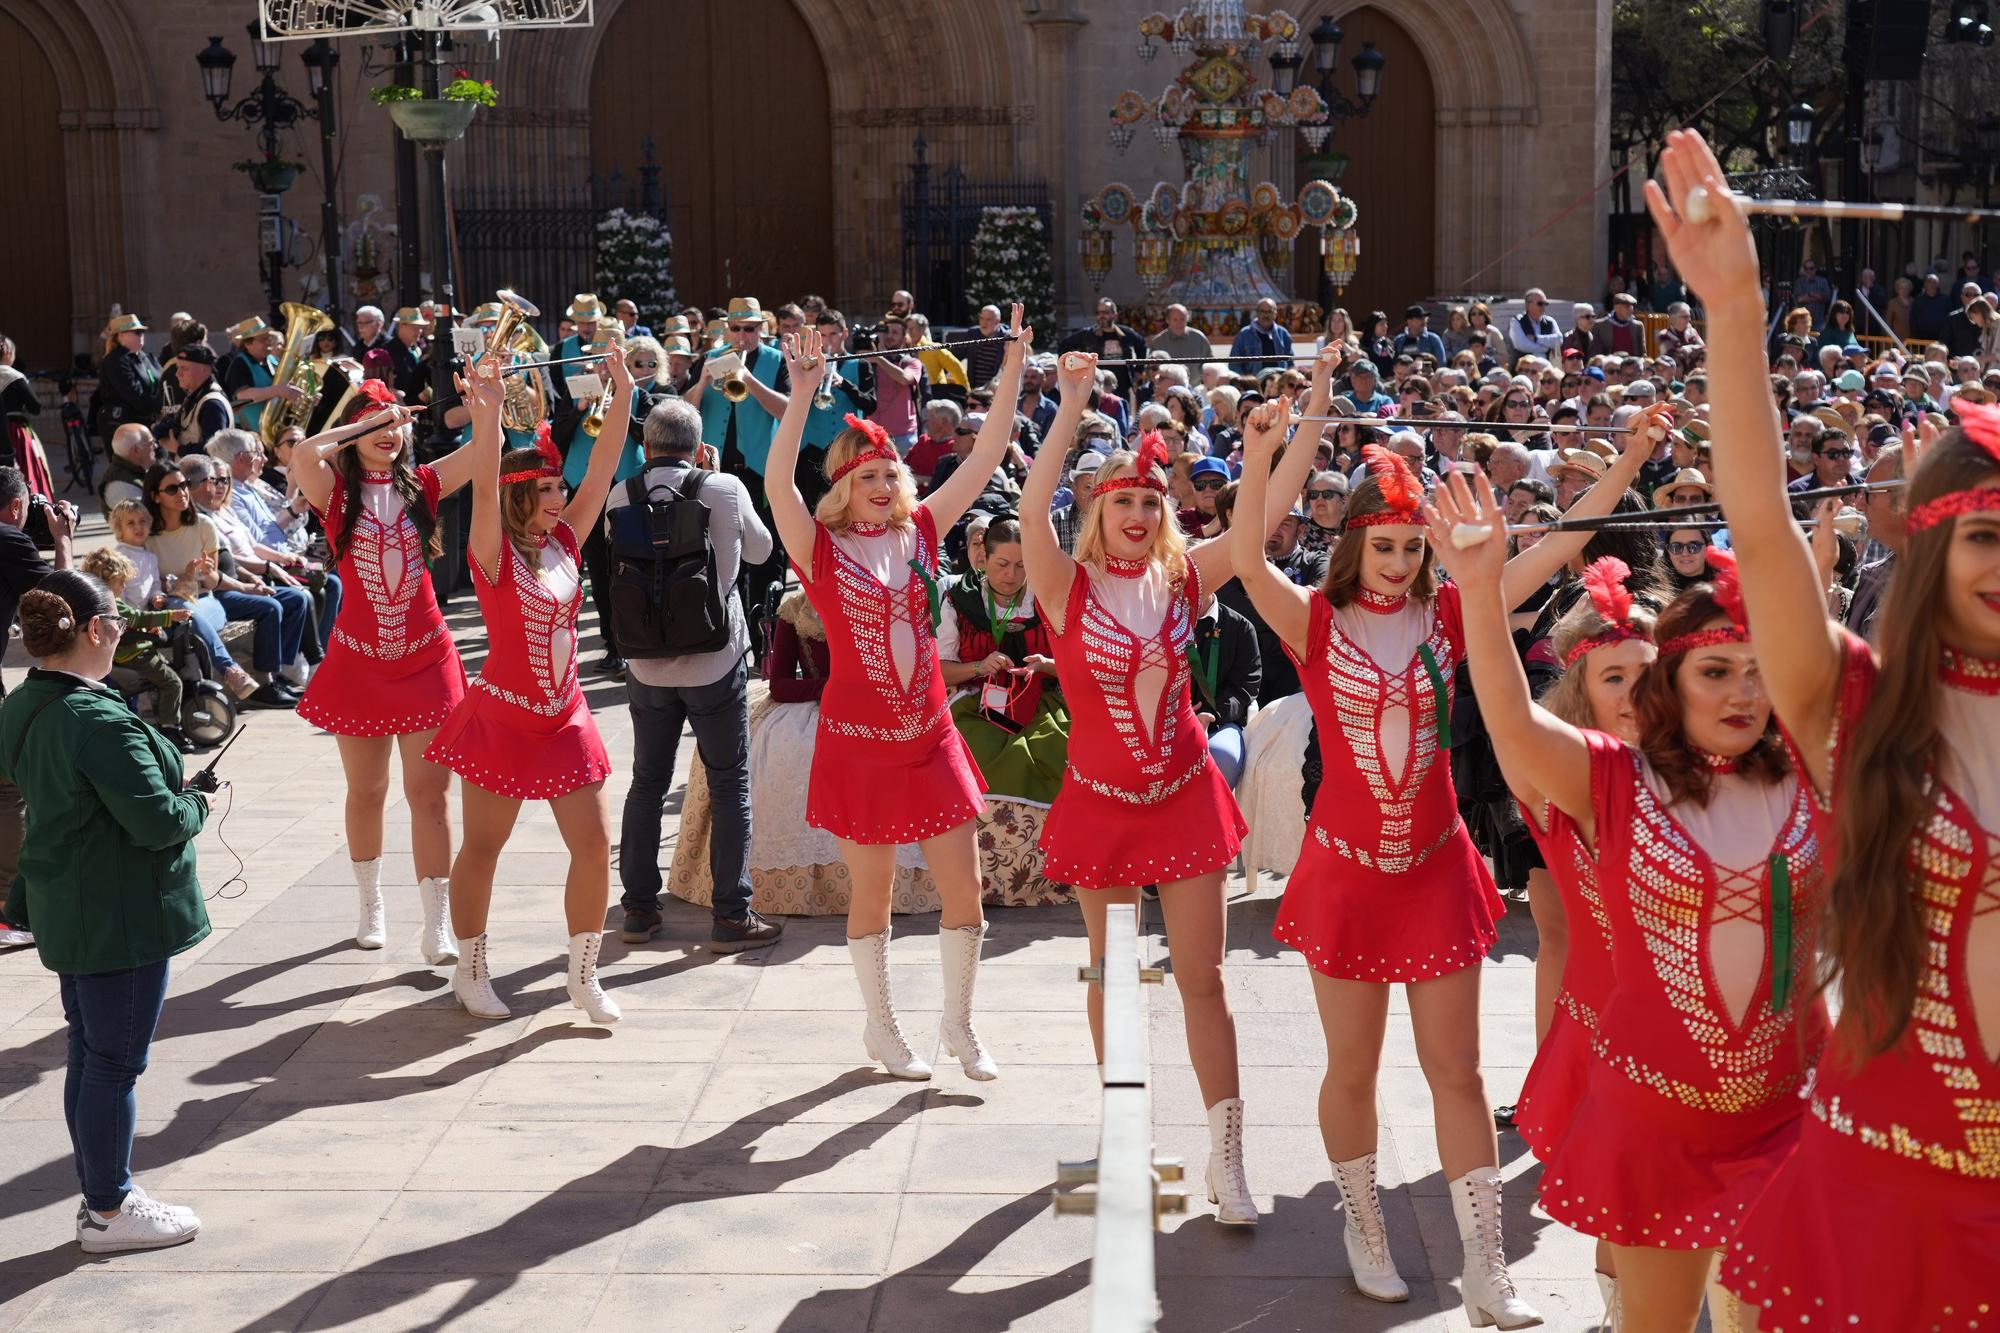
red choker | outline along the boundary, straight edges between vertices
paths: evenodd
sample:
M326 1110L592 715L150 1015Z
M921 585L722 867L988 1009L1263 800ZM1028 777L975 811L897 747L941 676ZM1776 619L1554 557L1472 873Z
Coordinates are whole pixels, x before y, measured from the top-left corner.
M1128 579L1136 579L1145 575L1149 568L1149 561L1141 559L1130 560L1108 555L1103 558L1106 572L1113 576Z
M1947 646L1941 650L1940 680L1948 687L1987 697L2000 696L2000 659L1984 658L1962 653Z
M1741 768L1742 756L1726 757L1709 752L1697 746L1690 744L1689 748L1709 771L1719 776L1737 772Z
M1379 615L1390 615L1402 610L1408 601L1408 593L1392 597L1378 593L1364 586L1357 585L1355 593L1355 605L1368 612Z
M888 524L865 522L850 522L847 531L852 535L865 538L884 535L888 530Z

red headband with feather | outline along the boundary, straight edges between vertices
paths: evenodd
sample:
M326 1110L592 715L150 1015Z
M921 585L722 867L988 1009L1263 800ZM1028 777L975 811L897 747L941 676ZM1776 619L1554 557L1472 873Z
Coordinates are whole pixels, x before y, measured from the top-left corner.
M868 442L868 446L834 470L829 477L830 483L837 483L846 475L869 461L878 460L896 463L901 461L885 428L873 421L861 418L849 412L843 419L849 427L862 433Z
M1420 522L1419 512L1423 498L1423 487L1405 459L1380 445L1368 444L1363 446L1362 455L1371 478L1376 481L1387 508L1346 520L1349 527L1395 524L1415 524Z
M1914 508L1905 522L1909 534L1916 534L1963 514L2000 509L2000 488L1974 487L1948 493ZM2000 406L1954 401L1951 406L1963 434L2000 463Z
M1118 489L1141 487L1165 493L1166 485L1160 474L1170 466L1166 444L1162 435L1159 431L1150 431L1141 436L1132 474L1093 485L1091 493L1093 498Z
M1645 639L1650 636L1630 623L1635 599L1626 584L1631 572L1628 564L1614 556L1605 556L1593 562L1583 573L1582 583L1596 611L1608 623L1605 630L1574 645L1565 656L1563 664L1566 670L1594 650L1632 639Z
M1707 562L1711 570L1714 599L1732 623L1729 627L1697 630L1675 636L1660 645L1660 656L1664 657L1715 645L1750 642L1736 558L1732 551L1722 548L1711 548L1707 554Z
M542 467L502 474L499 479L500 484L504 485L527 481L537 481L547 478L561 478L563 471L563 458L554 444L549 423L545 421L538 425L532 446L542 459Z

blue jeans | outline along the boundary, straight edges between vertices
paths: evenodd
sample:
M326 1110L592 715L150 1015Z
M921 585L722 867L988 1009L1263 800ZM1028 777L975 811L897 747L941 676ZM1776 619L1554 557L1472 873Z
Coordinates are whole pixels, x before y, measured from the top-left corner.
M191 609L192 615L189 626L201 643L210 659L212 669L219 677L237 666L219 636L220 630L229 620L228 614L213 595L204 595L191 602L181 597L169 597L168 607Z
M87 1206L101 1213L118 1212L132 1184L130 1170L136 1115L135 1082L147 1066L149 1049L166 995L169 964L164 960L130 970L90 975L60 974L60 995L69 1033L67 1076L64 1091L64 1110L80 1184Z
M752 828L748 767L747 665L740 660L722 680L699 687L653 687L628 678L627 687L634 732L634 755L631 782L623 807L619 868L625 908L658 909L662 882L659 863L663 806L672 784L682 724L691 724L709 787L712 814L709 851L713 915L718 919L740 919L750 908L753 889L746 863Z
M1235 725L1221 725L1209 734L1209 751L1231 791L1236 788L1245 764L1245 740L1243 728Z
M298 656L311 605L310 593L299 587L275 587L268 596L224 590L213 594L231 621L250 621L254 623L253 666L268 675L293 662Z

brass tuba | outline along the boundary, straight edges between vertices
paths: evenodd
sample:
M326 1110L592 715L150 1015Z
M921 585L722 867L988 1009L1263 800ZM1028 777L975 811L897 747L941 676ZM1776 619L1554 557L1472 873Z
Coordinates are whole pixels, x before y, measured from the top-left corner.
M279 364L273 375L273 385L292 385L300 390L300 397L294 401L279 397L268 400L260 417L259 434L265 445L273 450L286 431L294 427L305 429L319 394L321 377L305 355L316 334L334 327L334 321L326 314L303 303L286 302L279 307L287 322Z
M511 290L501 289L495 295L503 309L490 335L489 348L509 354L511 361L547 359L549 348L529 321L539 316L538 308ZM547 417L547 406L540 373L531 371L517 375L507 375L503 381L504 398L502 412L503 425L512 431L533 433Z

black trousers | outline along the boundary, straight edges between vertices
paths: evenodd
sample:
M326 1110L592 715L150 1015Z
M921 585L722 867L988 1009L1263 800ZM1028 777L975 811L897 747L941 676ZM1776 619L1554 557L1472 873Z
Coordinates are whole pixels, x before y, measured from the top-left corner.
M602 521L593 526L581 545L581 552L591 600L598 618L600 633L608 656L620 657L611 616L612 556Z

